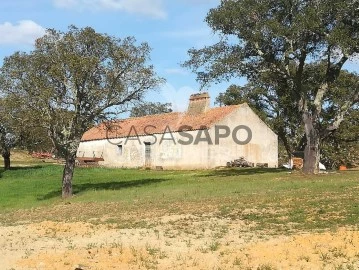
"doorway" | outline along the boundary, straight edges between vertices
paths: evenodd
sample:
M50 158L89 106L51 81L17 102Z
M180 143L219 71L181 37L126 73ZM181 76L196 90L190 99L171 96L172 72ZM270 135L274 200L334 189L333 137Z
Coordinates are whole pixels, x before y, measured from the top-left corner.
M151 166L151 143L147 142L143 143L145 144L145 166L146 168L150 168Z

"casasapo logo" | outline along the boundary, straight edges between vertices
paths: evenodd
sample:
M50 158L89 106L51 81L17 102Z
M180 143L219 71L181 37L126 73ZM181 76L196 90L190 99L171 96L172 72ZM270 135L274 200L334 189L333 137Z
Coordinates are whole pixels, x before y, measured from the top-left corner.
M199 129L193 130L192 126L184 125L173 131L171 130L170 126L166 126L163 130L159 130L155 125L148 125L140 130L133 125L125 130L121 127L121 123L114 123L106 126L106 137L109 143L116 145L125 145L130 141L136 141L140 144L144 144L144 142L154 144L161 144L166 141L171 141L175 144L186 145L196 145L202 143L206 143L209 145L219 145L222 140L229 139L236 143L238 145L247 145L252 139L252 131L247 125L238 125L231 129L229 126L223 125L215 125L211 130L204 126Z

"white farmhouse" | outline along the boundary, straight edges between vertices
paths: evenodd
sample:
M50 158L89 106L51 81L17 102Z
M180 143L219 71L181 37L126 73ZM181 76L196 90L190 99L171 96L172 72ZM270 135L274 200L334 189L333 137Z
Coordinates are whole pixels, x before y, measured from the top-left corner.
M102 166L116 167L139 168L143 167L167 169L209 169L224 166L229 162L243 157L249 162L266 164L270 167L278 167L278 142L277 135L259 118L247 104L210 108L210 99L208 93L191 94L188 110L182 113L176 112L145 116L103 123L89 130L83 135L77 154L78 159L97 159Z

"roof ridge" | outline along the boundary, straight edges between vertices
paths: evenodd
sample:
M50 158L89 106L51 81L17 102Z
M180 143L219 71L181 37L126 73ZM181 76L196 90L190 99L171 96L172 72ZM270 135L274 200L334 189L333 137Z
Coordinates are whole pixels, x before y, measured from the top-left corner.
M150 114L142 116L129 117L120 119L116 119L112 121L118 122L116 121L134 120L137 119L153 117L161 115L178 114L182 114L186 115L187 114L186 110L185 112L167 112L154 114ZM222 108L234 107L238 107L242 104L235 104L231 105L227 105L216 107L209 108L209 110L219 109ZM205 114L207 112L205 112L201 114Z
M247 104L245 102L243 103L237 104L227 105L221 106L210 108L211 109L216 109L230 107L239 107L244 104Z
M124 119L124 120L131 119L136 119L141 118L152 117L160 115L173 114L180 114L183 112L166 112L164 113L150 114L142 116L129 117Z
M172 132L176 132L180 130L181 126L191 126L191 130L203 129L204 126L208 128L212 127L217 122L238 109L242 104L234 105L210 108L207 112L195 115L191 115L185 112L172 112L136 117L132 117L123 119L119 119L107 122L109 125L118 123L121 127L121 129L116 129L112 131L108 132L108 130L103 128L106 123L104 122L88 130L82 137L82 141L87 141L105 139L113 136L118 137L128 136L128 135L134 126L137 134L144 134L148 135L153 134L162 134L169 126ZM149 125L151 129L148 133L144 132Z

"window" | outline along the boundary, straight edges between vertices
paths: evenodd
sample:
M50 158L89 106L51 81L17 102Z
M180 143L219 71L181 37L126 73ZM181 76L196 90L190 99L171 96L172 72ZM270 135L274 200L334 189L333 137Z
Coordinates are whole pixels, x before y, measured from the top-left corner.
M123 151L123 146L121 145L117 145L118 149L118 155L122 155Z

